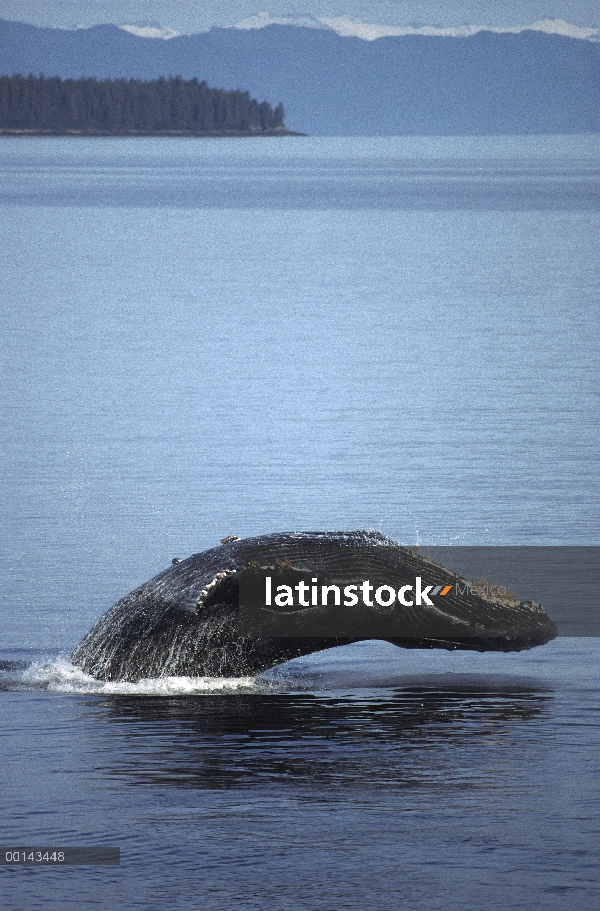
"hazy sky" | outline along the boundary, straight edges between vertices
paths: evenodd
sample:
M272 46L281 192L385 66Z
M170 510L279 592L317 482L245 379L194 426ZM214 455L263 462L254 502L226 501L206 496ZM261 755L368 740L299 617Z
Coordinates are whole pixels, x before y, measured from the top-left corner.
M298 16L304 14L329 17L348 15L369 23L399 26L418 25L457 26L461 25L522 26L544 18L560 18L579 26L599 27L600 23L600 6L596 0L481 0L368 0L0 0L0 18L29 22L37 25L71 27L101 23L132 24L155 22L165 27L188 33L205 30L213 26L226 26L266 9L274 16Z

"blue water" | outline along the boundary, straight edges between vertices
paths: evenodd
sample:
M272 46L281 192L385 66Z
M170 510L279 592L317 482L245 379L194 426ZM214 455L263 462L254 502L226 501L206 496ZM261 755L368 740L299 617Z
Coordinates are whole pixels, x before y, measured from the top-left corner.
M4 139L0 142L0 220L2 415L0 644L5 782L0 843L120 844L120 869L2 870L10 909L113 907L140 909L376 909L593 908L598 903L598 639L567 640L516 657L409 653L372 643L308 660L256 681L152 680L134 690L98 684L71 667L64 656L112 602L171 561L216 544L224 536L298 529L373 527L407 544L598 544L599 334L597 249L600 171L595 137L214 140Z

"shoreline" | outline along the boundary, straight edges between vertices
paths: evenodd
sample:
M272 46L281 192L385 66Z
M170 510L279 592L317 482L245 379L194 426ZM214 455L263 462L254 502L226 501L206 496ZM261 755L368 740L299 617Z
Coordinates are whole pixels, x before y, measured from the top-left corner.
M137 137L141 138L158 137L189 138L231 138L294 137L303 137L307 134L279 128L265 131L222 131L204 132L180 131L134 131L68 130L29 130L5 128L0 128L0 136L18 137L89 137L122 138Z

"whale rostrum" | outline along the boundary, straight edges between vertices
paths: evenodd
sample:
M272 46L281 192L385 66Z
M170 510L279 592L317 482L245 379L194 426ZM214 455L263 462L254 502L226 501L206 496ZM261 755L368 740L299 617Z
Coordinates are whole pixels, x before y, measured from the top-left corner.
M134 681L160 676L233 677L253 675L293 658L363 639L380 638L404 648L466 649L480 651L518 651L544 644L557 636L557 628L538 603L517 600L509 593L501 598L483 594L454 573L418 555L417 549L404 548L377 531L280 533L245 539L228 536L220 546L178 561L113 605L76 647L70 660L97 679ZM286 598L259 604L249 616L245 612L246 591L259 591L268 575L268 593L287 592ZM316 580L327 582L328 592L318 597L301 597ZM374 580L368 596L361 601L355 595L368 580ZM301 577L309 580L303 589L291 583ZM291 591L300 591L299 604L292 604Z

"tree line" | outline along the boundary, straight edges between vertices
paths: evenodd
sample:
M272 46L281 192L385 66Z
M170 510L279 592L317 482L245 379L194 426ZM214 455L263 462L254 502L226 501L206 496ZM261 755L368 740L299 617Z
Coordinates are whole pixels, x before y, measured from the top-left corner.
M119 134L126 133L177 133L195 135L284 132L284 112L281 103L274 108L266 101L259 103L246 92L210 88L205 81L185 80L181 77L162 78L152 81L142 81L138 79L113 79L99 80L95 78L65 79L31 75L0 76L0 130L60 133L73 132Z

